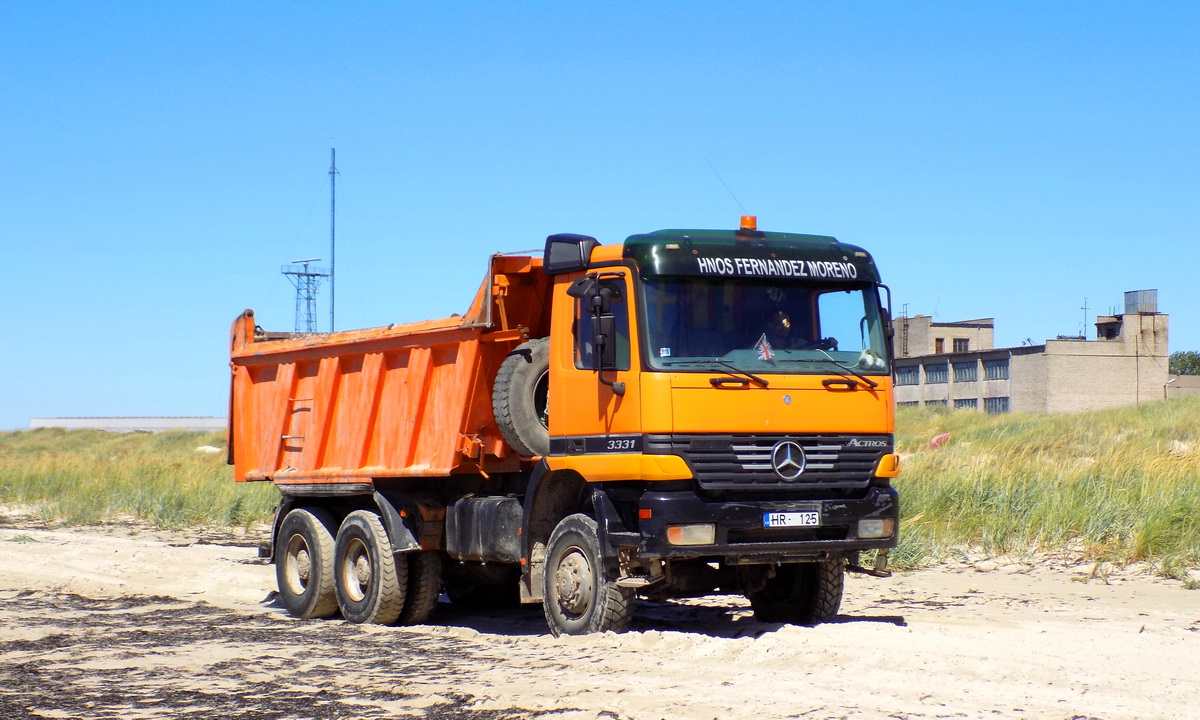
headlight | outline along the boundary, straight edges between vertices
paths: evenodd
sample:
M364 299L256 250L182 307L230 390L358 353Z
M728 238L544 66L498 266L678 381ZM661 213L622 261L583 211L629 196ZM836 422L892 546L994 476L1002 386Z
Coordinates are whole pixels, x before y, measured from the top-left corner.
M861 539L881 539L890 537L894 534L895 526L895 519L891 518L873 518L859 520L858 525L858 537Z

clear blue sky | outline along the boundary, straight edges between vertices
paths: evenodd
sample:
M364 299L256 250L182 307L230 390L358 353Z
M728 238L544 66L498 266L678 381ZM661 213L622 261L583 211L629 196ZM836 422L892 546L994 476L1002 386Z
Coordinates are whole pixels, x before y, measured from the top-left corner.
M267 329L292 329L294 290L278 269L293 258L328 257L328 148L338 150L338 329L442 317L465 309L493 251L539 248L552 232L582 232L614 244L630 234L669 227L733 227L742 211L710 168L710 162L763 229L833 235L873 251L900 309L948 320L995 316L1000 346L1080 332L1087 298L1089 325L1134 289L1158 288L1160 310L1171 314L1171 350L1200 349L1200 248L1200 4L1105 2L606 3L0 2L0 248L3 252L0 428L25 427L31 417L75 415L224 415L227 396L227 336L233 317L250 306Z

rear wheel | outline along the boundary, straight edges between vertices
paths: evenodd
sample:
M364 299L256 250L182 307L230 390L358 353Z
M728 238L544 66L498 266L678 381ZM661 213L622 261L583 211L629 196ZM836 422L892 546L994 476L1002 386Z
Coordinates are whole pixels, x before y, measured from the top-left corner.
M563 519L550 536L543 579L543 603L548 625L553 635L578 635L608 631L623 632L629 628L634 608L634 597L632 589L622 588L605 576L595 520L583 514L573 514Z
M757 619L764 622L814 625L833 620L839 612L844 586L844 572L842 559L837 557L829 560L781 565L776 568L776 574L766 581L765 588L747 594Z
M338 608L334 585L334 529L338 526L329 511L318 508L298 508L290 511L285 517L276 536L276 578L281 602L291 615L305 619L331 616Z
M399 624L420 624L426 622L435 610L441 589L442 565L441 554L435 551L416 551L404 555L408 560L408 581L403 610L399 617Z
M376 512L360 510L347 516L339 529L335 546L335 585L338 605L344 618L353 623L391 624L397 620L404 606L407 582L407 560L404 554L394 554L381 519Z

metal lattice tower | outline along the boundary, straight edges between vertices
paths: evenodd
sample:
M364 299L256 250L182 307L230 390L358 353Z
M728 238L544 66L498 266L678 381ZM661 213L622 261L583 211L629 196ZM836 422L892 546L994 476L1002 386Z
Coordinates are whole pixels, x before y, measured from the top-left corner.
M331 277L330 268L310 267L312 263L318 262L320 258L296 260L291 264L282 266L281 273L288 277L296 289L295 314L295 333L318 333L316 298L319 285L322 278Z

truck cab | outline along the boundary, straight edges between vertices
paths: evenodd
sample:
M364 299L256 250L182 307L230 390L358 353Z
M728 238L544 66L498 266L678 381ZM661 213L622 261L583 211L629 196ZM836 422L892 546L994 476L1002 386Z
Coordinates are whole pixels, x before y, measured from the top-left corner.
M889 480L897 474L887 312L878 273L868 252L830 237L762 232L747 226L737 231L668 230L630 237L620 246L599 246L583 235L549 237L543 268L553 278L547 408L548 450L540 462L533 494L546 484L561 494L581 495L595 521L600 557L575 564L603 563L614 587L665 597L728 590L746 592L761 618L792 622L819 622L836 615L844 563L866 549L886 550L895 545L899 499ZM546 602L548 618L563 596L579 592L572 568L554 550L551 523L533 523L526 548L525 596ZM537 575L556 572L561 583ZM539 597L539 585L556 597Z

